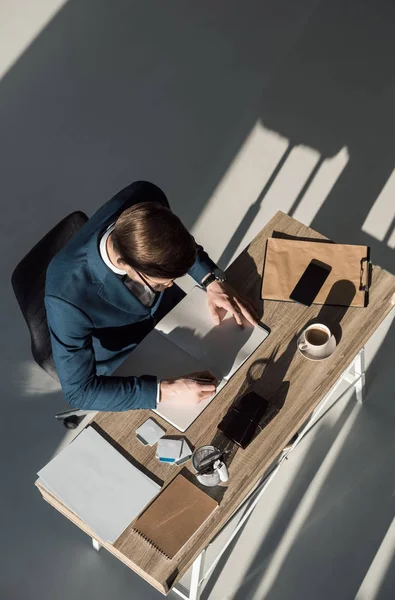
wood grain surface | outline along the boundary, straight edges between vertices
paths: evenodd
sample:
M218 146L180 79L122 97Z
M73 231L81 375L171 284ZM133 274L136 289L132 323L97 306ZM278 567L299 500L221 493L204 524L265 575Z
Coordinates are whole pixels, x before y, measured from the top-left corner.
M395 289L395 277L379 267L373 267L369 306L365 308L322 306L304 307L293 302L260 301L260 295L266 240L275 233L312 239L325 239L322 235L305 226L282 212L278 212L227 270L228 279L238 290L247 295L259 309L262 323L271 329L270 335L186 432L185 436L194 447L212 443L224 445L226 440L217 433L217 425L235 399L251 388L277 405L279 412L245 450L233 448L229 458L229 481L216 488L204 488L219 501L220 505L204 527L192 538L173 560L168 560L143 541L129 526L113 545L99 542L165 595L191 565L193 561L224 525L278 456L287 443L309 417L319 402L335 383L392 308ZM168 484L180 470L195 481L191 462L182 467L160 463L155 456L155 447L144 446L136 440L135 431L150 415L166 430L166 435L181 436L180 432L158 416L144 410L119 413L99 413L92 424L133 462L161 483ZM328 360L313 363L302 356L297 349L296 341L303 329L313 321L324 323L333 331L338 343L336 350ZM38 486L46 500L90 535L94 535L79 519L50 494Z

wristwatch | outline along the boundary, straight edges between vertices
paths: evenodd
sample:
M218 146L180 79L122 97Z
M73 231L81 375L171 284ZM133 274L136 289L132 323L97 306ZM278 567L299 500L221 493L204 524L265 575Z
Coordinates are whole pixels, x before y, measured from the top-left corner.
M204 280L201 284L205 289L213 282L215 281L224 282L226 281L226 273L220 269L219 268L215 268Z

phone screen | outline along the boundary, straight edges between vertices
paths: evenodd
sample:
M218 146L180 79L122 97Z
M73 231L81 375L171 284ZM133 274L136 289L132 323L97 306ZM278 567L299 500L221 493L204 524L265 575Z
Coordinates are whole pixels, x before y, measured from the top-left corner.
M243 448L246 448L256 435L278 412L278 408L267 400L256 393L252 391L238 399L234 405L230 407L229 411L218 425L218 429L223 432L226 437Z
M309 264L290 295L290 299L307 306L310 306L316 297L322 286L329 275L331 268L330 266L320 261L313 259Z

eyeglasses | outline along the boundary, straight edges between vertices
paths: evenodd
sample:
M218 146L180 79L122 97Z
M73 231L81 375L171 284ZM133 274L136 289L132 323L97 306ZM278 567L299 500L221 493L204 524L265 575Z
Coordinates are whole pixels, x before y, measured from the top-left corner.
M144 283L150 290L153 294L163 291L169 287L174 283L174 280L171 280L167 283L150 283L146 277L142 273L135 269L135 271Z

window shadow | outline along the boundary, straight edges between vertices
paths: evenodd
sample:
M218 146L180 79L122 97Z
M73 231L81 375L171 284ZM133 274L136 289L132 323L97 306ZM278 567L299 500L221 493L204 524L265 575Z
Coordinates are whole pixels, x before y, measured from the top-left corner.
M340 416L332 427L322 419L313 433L314 437L301 469L292 476L292 483L272 523L248 569L244 581L233 600L252 598L264 579L272 558L301 502L332 445L339 435L343 438L342 445L326 474L297 536L283 558L281 566L271 583L268 598L286 598L292 593L298 599L317 597L328 600L335 596L346 599L355 596L393 519L393 503L390 499L393 489L393 467L395 408L387 399L392 396L389 353L394 350L393 324L367 372L367 394L361 408L356 404L354 395L348 400ZM381 378L370 381L370 372L374 373L375 363L381 366ZM386 577L388 582L394 578L390 565ZM382 594L388 589L383 581ZM339 597L339 582L341 582L341 593Z
M308 489L312 480L317 473L328 451L351 413L353 403L350 402L345 408L338 420L331 428L323 424L319 425L316 434L309 444L308 456L302 466L297 472L293 473L288 493L279 506L263 542L254 557L243 579L243 583L231 598L235 600L244 600L248 598L253 598L256 590L265 573L268 559L273 553L282 537L285 533L297 509ZM231 552L247 526L248 520L240 530L229 548L216 567L202 594L203 600L208 600L216 582L227 565ZM261 501L265 503L265 495Z
M365 219L395 166L395 122L393 116L393 107L395 103L394 66L392 59L395 49L395 41L391 25L395 16L395 9L393 3L382 1L374 4L368 1L343 3L339 0L329 3L322 3L313 10L304 30L293 50L279 66L262 100L262 124L286 137L294 145L304 145L316 149L323 159L335 156L342 148L348 147L349 161L311 223L311 227L337 242L371 245L373 261L394 273L394 251L384 243L362 230ZM309 179L290 211L292 216L313 179ZM387 237L392 231L390 222Z
M183 4L155 2L149 7L142 1L101 2L69 0L0 82L0 111L3 116L0 146L3 162L1 194L5 207L1 230L3 247L1 268L6 280L19 260L50 227L71 210L80 209L90 214L126 184L135 179L148 178L164 188L174 210L191 228L260 115L263 125L287 137L292 148L301 143L317 149L323 157L331 157L346 145L351 158L311 225L334 240L371 245L373 261L394 272L394 252L387 245L389 230L382 242L360 230L369 211L394 167L394 6L389 2L334 2L279 0L237 2L200 4L187 11ZM66 407L60 392L46 393L44 373L38 382L24 366L33 366L30 356L28 334L9 285L2 297L3 371L3 421L6 435L1 436L4 480L11 493L1 497L2 514L17 514L17 524L10 518L2 534L6 556L5 585L11 596L42 598L48 595L48 582L53 596L61 600L81 594L81 582L90 580L90 595L99 598L114 594L114 581L118 600L129 598L132 583L135 595L152 598L158 594L117 561L91 554L86 548L86 536L46 507L32 485L35 471L50 457L63 436L52 414ZM247 227L247 221L238 231L222 260L228 260ZM20 577L20 561L8 561L10 556L24 557L29 556ZM313 172L292 210L300 203L314 176ZM390 410L382 398L377 399L383 412ZM258 286L250 291L259 303ZM258 204L246 215L253 220ZM37 577L41 570L51 577Z

